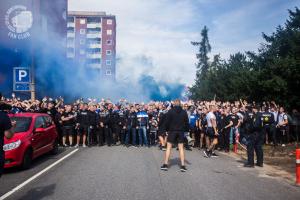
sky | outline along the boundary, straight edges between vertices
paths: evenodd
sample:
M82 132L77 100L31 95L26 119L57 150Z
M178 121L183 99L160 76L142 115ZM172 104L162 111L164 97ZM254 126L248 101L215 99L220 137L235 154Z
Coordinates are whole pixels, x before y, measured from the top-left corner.
M191 45L191 41L199 41L201 29L206 25L209 30L209 39L212 47L211 58L216 54L220 54L222 58L227 59L230 55L237 52L252 51L257 51L259 45L263 42L262 33L270 34L275 30L277 26L284 23L288 16L288 9L292 9L296 6L300 7L300 0L184 0L69 0L69 10L74 11L104 11L108 14L116 15L117 25L117 80L122 81L136 82L143 75L149 75L154 77L158 81L183 84L190 87L194 82L196 69L195 64L197 61L195 57L197 49Z

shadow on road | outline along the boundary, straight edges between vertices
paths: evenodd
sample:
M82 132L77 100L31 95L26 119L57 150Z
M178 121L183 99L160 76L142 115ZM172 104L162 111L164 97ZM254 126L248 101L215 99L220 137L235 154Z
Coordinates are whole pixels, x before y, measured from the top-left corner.
M172 158L171 160L170 158L169 165L170 167L176 165L178 165L180 168L181 164L180 159L178 158ZM187 165L191 165L191 163L187 160L185 160L185 162Z
M55 193L54 192L56 187L56 184L52 184L47 186L41 187L37 187L29 190L26 194L19 198L19 200L37 200L42 199L48 196L50 196Z

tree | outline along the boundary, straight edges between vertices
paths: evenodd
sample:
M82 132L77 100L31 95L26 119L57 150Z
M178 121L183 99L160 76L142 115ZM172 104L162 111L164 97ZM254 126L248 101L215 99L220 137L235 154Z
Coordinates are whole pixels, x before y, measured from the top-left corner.
M199 51L196 55L197 59L198 59L197 68L197 75L198 75L202 74L203 76L207 73L209 66L209 62L208 54L211 50L211 47L209 43L208 34L208 30L206 26L205 25L201 32L202 39L201 42L191 42L191 44L195 46L199 46Z
M208 30L206 26L205 25L201 32L202 40L199 42L191 42L192 45L195 46L199 47L199 50L197 54L196 55L197 60L198 58L198 62L196 65L197 70L196 73L196 77L195 84L190 90L192 96L195 97L200 97L198 96L202 94L206 91L202 91L203 88L198 87L202 84L206 85L205 84L205 80L204 79L209 69L209 61L208 54L211 50L211 47L209 43L208 34Z
M275 101L289 108L296 107L300 108L300 16L300 10L296 7L294 11L288 9L289 17L283 26L278 26L275 32L270 35L263 34L264 43L258 48L258 53L249 52L232 54L228 60L223 60L219 55L215 55L211 64L207 56L211 49L208 40L207 34L208 30L205 26L201 33L202 37L201 42L192 42L193 45L200 46L199 51L196 55L198 59L197 70L197 77L194 85L190 90L192 99L199 100L207 100L212 99L215 94L219 99L233 101L240 98L259 102L276 100Z

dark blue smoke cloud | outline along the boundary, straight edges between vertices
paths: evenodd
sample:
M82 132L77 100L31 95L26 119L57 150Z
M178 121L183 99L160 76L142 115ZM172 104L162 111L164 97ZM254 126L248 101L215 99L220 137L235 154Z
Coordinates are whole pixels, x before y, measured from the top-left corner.
M161 81L156 81L153 76L146 75L142 75L139 80L139 84L142 85L142 88L144 92L148 95L151 100L160 101L167 101L182 97L185 87L183 84L175 83L169 83Z

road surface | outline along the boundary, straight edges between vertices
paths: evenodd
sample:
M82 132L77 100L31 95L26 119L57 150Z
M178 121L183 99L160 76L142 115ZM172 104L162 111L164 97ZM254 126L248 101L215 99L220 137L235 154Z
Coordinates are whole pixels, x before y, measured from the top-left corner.
M263 173L263 170L259 168L251 169L246 169L242 167L243 163L225 155L220 155L219 158L213 158L209 159L204 157L202 152L198 150L186 153L187 166L188 171L184 173L179 171L178 160L178 153L174 148L172 153L171 166L168 172L160 170L163 153L156 148L129 148L118 146L116 147L103 147L81 148L70 156L47 171L23 187L10 193L12 194L5 199L16 200L39 199L76 200L94 199L101 200L120 200L124 199L135 200L175 200L179 199L196 200L233 200L237 199L250 200L272 199L273 200L300 200L300 188L292 185L279 178L275 178ZM21 171L17 169L8 170L0 180L0 199L8 192L34 175L56 161L74 151L74 147L63 150L59 155L54 156L46 155L34 162L34 166L29 170L25 171Z

